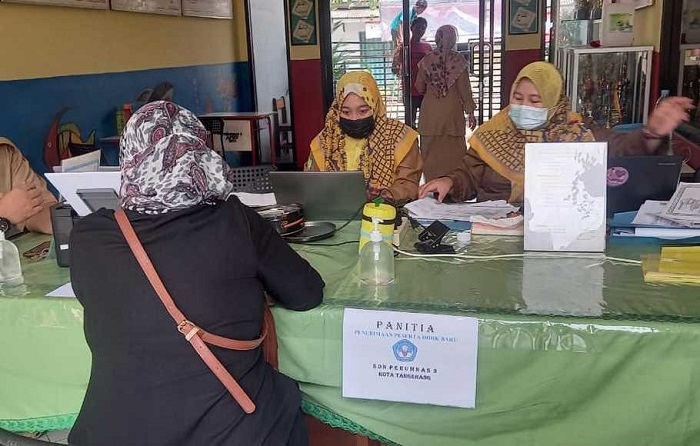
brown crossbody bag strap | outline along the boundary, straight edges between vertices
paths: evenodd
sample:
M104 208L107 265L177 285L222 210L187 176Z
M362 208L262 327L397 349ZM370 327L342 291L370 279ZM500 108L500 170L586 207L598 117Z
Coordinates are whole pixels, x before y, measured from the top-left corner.
M248 341L231 339L211 334L187 319L175 304L156 271L123 209L117 209L115 213L116 220L131 250L148 280L170 315L177 325L177 329L192 346L200 357L226 388L231 395L247 414L252 414L257 407L228 371L215 356L205 343L232 350L245 351L259 348L268 335L268 327L272 321L272 316L266 306L262 335L257 339ZM265 352L267 361L272 362L267 356L272 352Z

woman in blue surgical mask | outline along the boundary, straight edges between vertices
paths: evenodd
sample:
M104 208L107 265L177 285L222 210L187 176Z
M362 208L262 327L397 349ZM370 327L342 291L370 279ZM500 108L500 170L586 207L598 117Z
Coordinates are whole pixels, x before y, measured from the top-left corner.
M448 194L453 201L463 201L475 198L479 201L503 199L515 204L523 203L525 143L536 142L607 141L609 156L655 154L666 147L663 143L676 126L688 119L687 111L694 108L691 99L678 97L667 98L658 105L649 118L647 125L643 130L630 133L614 133L607 129L587 126L579 114L572 112L568 99L563 95L563 79L555 66L546 62L534 62L523 68L516 78L511 91L510 104L486 123L478 128L469 141L470 147L460 166L448 175L431 181L420 187L420 198L435 192L441 202Z

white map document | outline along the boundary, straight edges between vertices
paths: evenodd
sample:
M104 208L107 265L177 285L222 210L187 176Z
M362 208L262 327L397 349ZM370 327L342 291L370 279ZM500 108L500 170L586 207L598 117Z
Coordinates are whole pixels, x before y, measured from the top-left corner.
M580 143L527 143L525 151L525 186L524 190L525 210L524 249L534 251L564 251L603 252L605 248L606 222L606 189L607 143Z

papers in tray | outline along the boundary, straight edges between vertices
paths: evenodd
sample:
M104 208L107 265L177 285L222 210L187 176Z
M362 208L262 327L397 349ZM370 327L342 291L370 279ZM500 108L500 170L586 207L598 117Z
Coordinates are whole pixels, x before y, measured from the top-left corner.
M483 202L479 203L440 203L436 199L428 197L405 204L405 208L409 211L409 215L415 219L438 220L471 221L473 216L480 216L492 219L504 218L509 214L518 210L518 208L509 204L504 200Z
M661 217L688 228L696 228L700 229L700 183L680 183L672 198L669 200L668 204L660 215Z
M626 214L616 214L611 224L613 236L628 237L645 237L669 240L680 240L700 237L700 225L692 226L692 221L669 217L668 207L671 202L647 200L642 206L631 221ZM675 209L683 209L685 205L675 206ZM674 210L669 212L674 215Z

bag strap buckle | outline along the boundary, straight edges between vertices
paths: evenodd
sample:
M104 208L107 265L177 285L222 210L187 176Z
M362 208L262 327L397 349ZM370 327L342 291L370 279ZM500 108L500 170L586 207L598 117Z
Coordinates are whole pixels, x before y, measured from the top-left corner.
M177 329L180 333L184 335L186 340L190 341L192 337L196 335L201 329L196 324L186 319L178 324Z

